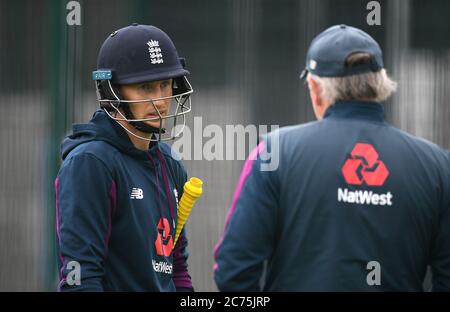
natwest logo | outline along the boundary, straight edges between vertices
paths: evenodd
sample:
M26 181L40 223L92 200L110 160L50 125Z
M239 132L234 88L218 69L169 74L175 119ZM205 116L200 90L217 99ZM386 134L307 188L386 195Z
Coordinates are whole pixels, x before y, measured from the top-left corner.
M346 188L344 189L338 188L338 201L346 203L367 205L392 206L393 204L392 200L393 196L391 192L388 192L384 194L378 194L371 191L364 190L366 191L359 190L353 191Z
M170 235L170 226L168 220L165 218L161 218L158 223L157 228L158 232L156 241L155 242L155 246L157 255L162 256L166 256L166 257L170 256L171 253L173 248L173 242L172 235Z
M369 186L382 186L389 175L389 171L383 161L379 160L378 152L375 149L371 144L363 143L357 143L350 154L350 158L346 160L342 168L342 172L346 182L351 185L360 185L365 184Z

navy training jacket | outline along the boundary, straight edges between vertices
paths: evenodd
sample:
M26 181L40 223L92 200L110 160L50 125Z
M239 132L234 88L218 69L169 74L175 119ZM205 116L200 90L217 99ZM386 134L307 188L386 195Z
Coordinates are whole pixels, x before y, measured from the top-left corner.
M86 124L74 124L73 134L67 137L62 144L62 165L55 182L58 262L60 275L59 291L170 291L192 289L191 279L187 270L187 242L184 229L173 249L178 200L182 196L184 184L188 178L182 163L171 157L171 147L164 143L152 143L148 152L136 149L123 128L101 111L97 111L90 122ZM77 280L76 268L80 273Z
M383 106L379 103L350 101L336 103L327 110L323 120L297 126L283 128L265 138L252 153L244 166L226 222L224 234L215 251L215 281L221 291L421 291L428 264L432 267L434 291L450 291L450 163L446 153L434 144L401 131L385 122ZM276 150L275 145L279 148L279 162L277 170L264 171L260 168L271 160L255 155Z

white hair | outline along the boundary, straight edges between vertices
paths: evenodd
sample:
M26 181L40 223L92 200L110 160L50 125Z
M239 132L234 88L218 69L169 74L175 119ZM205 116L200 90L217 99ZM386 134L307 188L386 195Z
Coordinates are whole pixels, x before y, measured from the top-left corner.
M320 77L312 74L308 74L319 84L321 91L321 97L333 103L340 100L364 100L383 101L390 97L395 91L398 84L388 76L385 69L382 69L377 72L372 72L342 77Z

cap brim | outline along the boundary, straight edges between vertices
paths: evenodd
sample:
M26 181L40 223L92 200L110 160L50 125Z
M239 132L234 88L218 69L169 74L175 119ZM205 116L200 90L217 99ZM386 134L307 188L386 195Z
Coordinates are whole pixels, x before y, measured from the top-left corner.
M129 77L122 77L118 79L114 79L114 74L112 82L116 84L132 84L145 82L162 80L167 79L175 78L185 76L189 76L190 72L184 69L180 68L179 69L157 73L151 71L147 73L135 74Z
M300 75L300 79L305 79L308 73L308 70L305 68Z

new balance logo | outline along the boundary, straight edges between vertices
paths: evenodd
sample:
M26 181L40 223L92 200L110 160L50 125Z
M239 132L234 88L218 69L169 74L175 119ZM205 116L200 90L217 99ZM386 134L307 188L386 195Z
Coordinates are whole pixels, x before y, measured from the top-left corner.
M142 199L144 198L143 194L143 190L140 188L132 188L131 192L130 199Z

